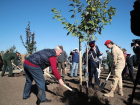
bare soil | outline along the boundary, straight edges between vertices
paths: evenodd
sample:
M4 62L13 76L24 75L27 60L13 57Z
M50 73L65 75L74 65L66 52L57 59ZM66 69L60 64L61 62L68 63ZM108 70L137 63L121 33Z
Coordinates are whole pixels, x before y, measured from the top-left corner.
M45 75L44 75L46 82L46 94L47 98L52 100L52 102L48 103L42 103L39 105L46 105L44 104L53 105L129 105L129 101L128 100L132 93L132 90L134 86L132 82L130 81L129 77L125 77L127 78L123 81L123 88L124 96L122 96L118 95L118 89L116 89L116 92L114 97L112 98L107 98L102 95L110 91L110 87L112 75L110 78L104 90L100 92L101 91L96 92L93 87L88 89L88 96L86 93L86 80L83 76L83 81L82 92L78 91L80 90L79 81L79 77L75 77L71 78L68 76L66 76L65 81L66 85L67 85L72 88L76 92L72 92L67 89L66 88L61 86L56 82ZM23 100L22 97L23 97L23 93L24 85L26 80L25 76L23 72L19 73L21 74L15 74L15 77L8 77L6 74L4 77L0 77L0 105L36 105L37 97L36 98L37 92L37 87L35 83L34 81L32 85L32 90L30 98L26 99L28 100ZM133 103L133 105L140 105L140 86L138 85L136 89L134 98ZM101 77L101 82L104 82L108 74L108 70L102 70ZM68 70L68 75L70 71ZM136 69L135 72L136 74Z

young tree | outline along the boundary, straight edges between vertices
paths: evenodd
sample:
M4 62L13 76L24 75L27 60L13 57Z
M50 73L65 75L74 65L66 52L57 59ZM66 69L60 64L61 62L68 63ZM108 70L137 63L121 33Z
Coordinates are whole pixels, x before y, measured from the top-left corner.
M30 28L30 22L28 22L28 26L26 28L26 43L23 42L22 35L20 37L25 48L26 48L27 52L31 54L35 52L36 52L36 41L34 40L35 38L35 32L32 34L31 35Z
M111 6L109 9L107 5L108 4L110 0L104 0L104 2L100 2L100 0L86 0L86 5L78 0L68 0L73 2L68 6L74 8L68 12L73 12L73 15L72 13L71 18L75 18L76 23L72 23L68 22L68 20L61 15L61 11L58 11L54 8L52 8L52 13L53 11L54 15L53 19L58 19L56 20L61 21L62 25L66 25L65 26L64 28L68 30L67 36L68 35L71 33L71 35L75 37L76 35L79 39L79 61L80 73L80 77L82 77L82 72L81 68L82 64L80 63L82 63L80 57L81 59L81 42L86 41L87 41L87 49L88 47L88 40L94 37L95 37L95 40L97 40L97 37L95 35L97 32L100 36L101 34L101 32L105 25L107 25L107 23L111 23L112 19L112 16L115 16L116 10L117 9ZM78 24L77 13L79 13L81 17L79 21L81 22L79 23ZM82 86L82 78L80 78L80 86Z
M16 48L14 44L13 46L8 49L7 48L5 52L14 53L16 52Z

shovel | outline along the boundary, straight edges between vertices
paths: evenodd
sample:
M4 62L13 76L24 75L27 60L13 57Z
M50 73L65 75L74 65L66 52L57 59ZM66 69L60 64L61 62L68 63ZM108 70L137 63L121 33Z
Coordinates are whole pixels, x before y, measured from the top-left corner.
M106 85L109 78L111 74L111 71L108 75L108 76L105 81L106 82L102 82L99 88L100 91L103 90Z
M76 92L74 90L69 87L65 84L63 86L69 90L73 92ZM57 78L52 77L50 74L46 73L45 74L57 82L59 82L55 79Z

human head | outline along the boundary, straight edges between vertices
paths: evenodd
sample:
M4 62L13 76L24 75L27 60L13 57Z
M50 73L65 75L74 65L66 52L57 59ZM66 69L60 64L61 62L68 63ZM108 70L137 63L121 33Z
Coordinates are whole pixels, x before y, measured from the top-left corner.
M111 40L107 40L104 45L108 48L111 49L113 44L114 44Z
M90 41L89 44L90 47L94 47L95 45L95 41Z
M19 52L16 52L17 56L19 55Z
M58 57L62 54L63 48L62 46L57 46L53 49L56 51L57 58Z
M122 50L125 55L127 51L124 47Z
M78 52L78 48L75 48L75 52Z
M109 53L109 50L106 50L106 53Z
M4 54L4 51L1 51L1 54Z

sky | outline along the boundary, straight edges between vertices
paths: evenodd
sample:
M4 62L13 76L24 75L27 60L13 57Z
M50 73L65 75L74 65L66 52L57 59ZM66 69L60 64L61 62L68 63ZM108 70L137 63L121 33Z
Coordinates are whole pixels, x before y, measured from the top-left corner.
M68 1L70 0L0 0L0 41L1 45L0 47L0 51L6 51L6 50L14 45L16 46L16 50L22 54L24 54L27 52L21 41L20 36L21 34L25 43L26 39L26 34L25 30L28 24L28 21L30 21L30 25L31 33L35 32L35 41L37 42L36 47L37 45L37 51L41 50L45 48L49 48L53 49L55 46L59 45L63 45L64 50L65 50L69 57L69 55L70 51L76 48L79 48L79 42L78 37L73 37L70 35L67 36L67 30L63 29L64 25L61 25L61 22L56 20L57 19L51 19L53 18L53 14L51 11L52 8L56 8L58 11L61 10L62 15L69 21L73 23L75 21L70 18L72 14L68 11L73 8L68 6L71 2ZM98 39L96 42L100 50L103 54L103 56L106 56L106 52L104 51L108 50L104 44L106 40L111 40L122 48L126 49L128 54L134 54L132 49L130 45L131 42L132 44L132 39L136 39L140 38L136 36L131 32L130 25L130 11L133 10L133 4L135 0L111 0L108 5L108 6L112 6L116 8L117 12L115 16L112 20L111 25L109 23L106 27L105 25L105 30L102 31L102 35L100 35L96 34L96 35ZM86 42L82 42L82 55L85 50L85 46ZM85 3L85 0L80 0L80 1ZM80 20L80 18L77 19Z

